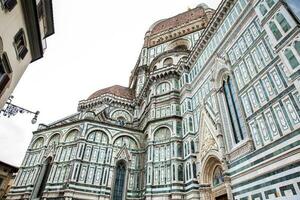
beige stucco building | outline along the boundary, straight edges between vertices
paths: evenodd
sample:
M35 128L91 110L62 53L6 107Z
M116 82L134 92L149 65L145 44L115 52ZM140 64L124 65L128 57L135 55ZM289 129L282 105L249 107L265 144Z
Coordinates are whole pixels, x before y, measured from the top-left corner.
M0 80L0 109L4 106L9 97L12 93L29 64L42 57L47 46L46 43L46 38L54 33L53 15L52 8L52 0L4 0L0 2Z
M13 166L9 164L5 163L1 161L0 162L0 199L6 199L6 197L13 183L15 176L15 175L18 171L18 167Z

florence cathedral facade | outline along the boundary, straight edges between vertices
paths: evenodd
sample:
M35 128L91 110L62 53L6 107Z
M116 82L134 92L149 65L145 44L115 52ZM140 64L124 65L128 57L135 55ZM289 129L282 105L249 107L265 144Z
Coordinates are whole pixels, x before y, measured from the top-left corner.
M42 125L35 131L14 184L7 199L34 199L139 200L195 199L208 200L291 200L300 198L300 84L300 54L299 3L295 0L223 0L215 11L203 4L170 18L161 20L153 24L146 33L144 43L137 62L131 74L128 87L114 86L98 90L86 99L79 102L77 113L47 125Z

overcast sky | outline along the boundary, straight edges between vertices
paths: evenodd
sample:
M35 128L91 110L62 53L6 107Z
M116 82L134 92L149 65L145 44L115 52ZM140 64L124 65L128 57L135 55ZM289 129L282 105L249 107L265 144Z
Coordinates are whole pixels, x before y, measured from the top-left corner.
M35 111L39 109L41 113L37 123L50 123L76 112L78 101L86 98L96 90L116 84L128 86L130 73L136 63L138 56L143 44L144 34L153 23L160 19L167 18L185 11L189 8L193 8L201 3L205 3L212 8L216 9L221 0L132 0L128 1L114 0L105 1L93 0L84 1L74 0L53 1L54 11L55 34L47 39L48 47L43 58L30 65L13 93L14 97L13 103ZM37 130L37 125L31 125L31 115L19 115L9 119L0 117L0 160L14 165L20 166L32 136L32 131Z

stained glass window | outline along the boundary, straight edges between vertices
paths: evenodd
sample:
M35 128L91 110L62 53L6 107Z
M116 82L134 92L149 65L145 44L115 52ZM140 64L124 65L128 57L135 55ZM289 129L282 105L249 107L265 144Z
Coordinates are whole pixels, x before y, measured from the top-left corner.
M123 199L124 189L125 182L126 168L126 163L124 161L120 161L117 163L116 170L115 180L114 187L113 200L121 200Z
M234 89L231 81L229 77L227 80L223 82L225 97L228 109L234 136L235 143L239 143L245 137L243 136L244 126L242 121L242 116L240 112L240 110L237 105L238 100L236 96L235 91Z
M224 182L224 178L221 167L219 166L217 166L214 171L213 176L213 186L217 186L223 183Z

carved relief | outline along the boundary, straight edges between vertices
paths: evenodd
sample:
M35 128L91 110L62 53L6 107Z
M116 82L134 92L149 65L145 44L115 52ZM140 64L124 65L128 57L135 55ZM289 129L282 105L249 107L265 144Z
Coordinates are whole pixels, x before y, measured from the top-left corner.
M202 133L203 135L201 150L200 154L201 156L202 159L208 152L209 151L213 149L218 151L218 146L213 136L210 132L206 124L203 128L204 129Z
M131 161L131 155L126 146L125 144L120 151L116 154L115 158L116 162L118 160L122 160Z

